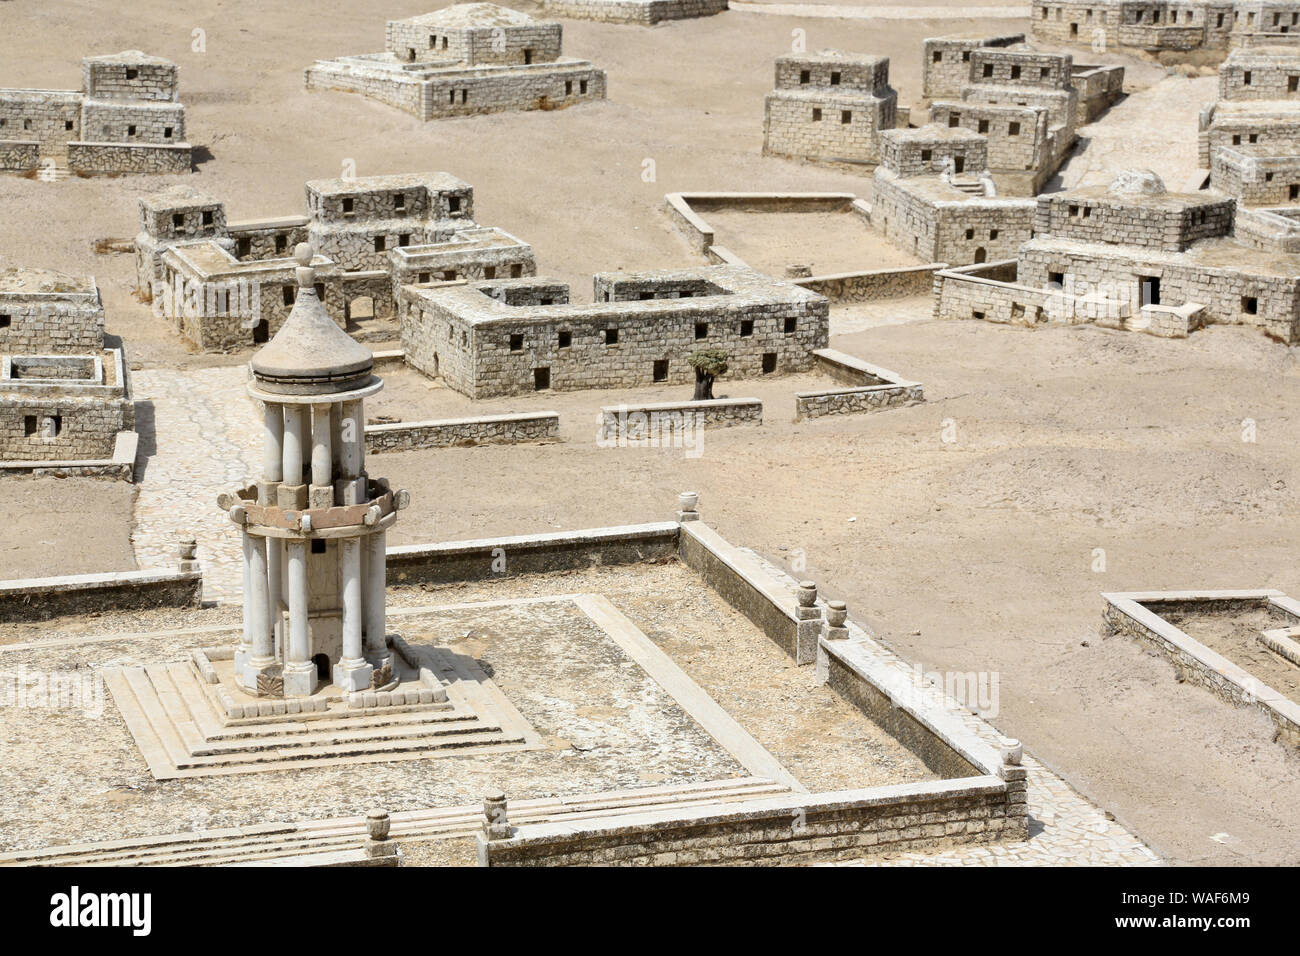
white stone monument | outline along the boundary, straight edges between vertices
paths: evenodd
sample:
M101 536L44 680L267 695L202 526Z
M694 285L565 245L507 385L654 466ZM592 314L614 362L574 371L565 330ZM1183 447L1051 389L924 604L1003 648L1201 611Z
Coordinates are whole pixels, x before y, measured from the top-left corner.
M265 407L264 459L261 480L237 498L222 499L243 534L244 631L234 659L238 686L261 696L308 697L326 680L346 692L386 686L393 678L385 627L385 535L408 496L365 474L363 399L381 390L383 382L373 374L373 354L346 334L327 314L315 289L311 247L305 243L296 248L298 288L292 310L277 335L251 359L250 394Z

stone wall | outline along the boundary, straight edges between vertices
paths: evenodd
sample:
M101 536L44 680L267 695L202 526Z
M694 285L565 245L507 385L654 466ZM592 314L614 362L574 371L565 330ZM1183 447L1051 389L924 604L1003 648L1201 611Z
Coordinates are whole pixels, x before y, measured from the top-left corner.
M1036 203L1031 199L971 197L967 200L937 201L927 198L924 189L909 188L910 180L899 178L878 169L875 177L871 218L873 225L898 246L924 259L955 264L997 260L1012 257L1033 233Z
M956 36L928 38L923 41L923 97L931 99L959 97L962 87L971 80L971 56L974 50L986 47L1005 47L1025 42L1025 34L1012 34L1003 36L979 37L964 37Z
M82 97L78 91L46 90L0 90L0 139L39 143L42 152L60 152L64 144L80 136Z
M778 90L768 94L765 100L763 154L824 161L874 163L879 162L879 134L881 130L894 128L896 120L896 98L883 99L869 95L836 93L820 89L809 93Z
M7 140L0 140L0 169L22 171L35 170L39 165L40 147L38 143Z
M617 23L631 23L649 25L665 20L684 19L714 15L725 11L728 5L726 0L542 0L542 9L546 14L571 19L578 19Z
M881 299L920 295L930 291L933 283L933 273L938 269L946 267L947 263L931 263L919 266L825 275L793 280L795 284L827 297L831 303L872 301Z
M1214 151L1211 167L1211 182L1214 189L1232 196L1247 206L1278 205L1300 201L1300 156L1256 157L1228 148L1221 148Z
M931 122L950 127L955 125L987 136L987 167L992 170L1025 170L1038 171L1051 161L1048 136L1048 115L1042 108L1029 106L983 105L967 101L959 103L939 102L932 105Z
M604 441L638 441L686 432L697 433L699 429L762 423L763 409L761 400L748 398L721 399L611 406L601 407L600 414L599 438Z
M68 146L67 159L69 169L78 174L111 173L137 173L160 174L189 173L192 168L192 149L187 145L147 145L108 143L70 142Z
M417 78L390 71L367 70L347 62L333 61L319 61L304 71L306 90L336 91L356 93L393 107L422 119L427 119L424 106L425 99L424 82Z
M82 113L82 136L68 137L98 144L111 143L137 145L175 145L185 142L185 124L184 109L180 104L147 102L125 103L114 101L101 102L86 100Z
M0 294L0 353L44 353L63 354L97 351L103 347L104 314L97 289L91 295L79 296L80 302L71 297Z
M801 371L812 365L811 351L827 344L829 306L825 298L743 268L715 267L674 273L619 274L619 281L654 284L705 280L724 287L725 293L686 298L665 286L662 297L572 305L562 303L509 305L507 292L552 287L529 279L467 285L403 288L399 305L402 340L408 363L430 375L440 375L448 385L475 398L551 389L635 387L656 384L690 384L695 378L687 357L703 347L720 347L729 353L730 376L737 378Z
M1152 202L1128 201L1100 195L1066 194L1039 197L1034 229L1037 234L1084 242L1102 243L1173 252L1184 250L1198 241L1226 236L1231 231L1235 207L1233 200L1208 197L1176 203L1161 200Z
M0 583L0 622L39 621L62 616L151 609L156 608L197 608L201 601L202 571L145 570L4 581Z
M1011 781L988 777L816 794L803 794L710 806L677 808L606 817L583 822L527 824L514 829L510 838L490 841L479 835L479 861L482 866L719 865L776 865L836 859L854 859L873 854L1024 838L1027 832L1026 786L1021 768L1010 768L1019 779Z
M1078 94L1077 120L1080 124L1091 123L1123 96L1124 66L1091 66L1075 64L1070 81Z
M505 576L665 560L677 554L678 526L675 521L619 527L492 538L425 545L394 546L387 549L386 570L389 586L456 583L496 578Z
M0 392L0 459L15 461L74 461L78 459L111 459L117 433L134 429L134 405L128 398L67 397L48 392L40 394L22 394L6 389ZM51 437L45 436L44 423L47 418L57 419L57 432Z
M365 430L366 448L368 454L444 447L486 444L531 442L559 438L559 415L552 412L495 415L450 420L368 425Z
M1019 265L1020 282L1031 287L1046 288L1052 273L1064 275L1066 287L1076 289L1076 295L1087 295L1094 286L1105 290L1107 296L1129 303L1135 313L1141 302L1141 281L1144 276L1159 276L1161 301L1166 304L1201 303L1208 322L1254 326L1288 345L1299 340L1297 323L1300 318L1300 277L1251 272L1249 262L1213 267L1196 258L1182 258L1177 254L1151 253L1138 262L1122 249L1036 239L1022 250Z
M1260 592L1253 598L1228 598L1233 592L1205 592L1202 596L1189 593L1103 594L1107 602L1103 615L1103 637L1125 636L1164 657L1173 666L1180 682L1190 681L1232 705L1251 707L1267 715L1276 727L1282 740L1291 745L1300 745L1300 705L1264 684L1242 668L1196 641L1159 614L1177 609L1211 613L1220 609L1263 609L1282 601L1286 606L1279 609L1295 622L1295 603L1276 592Z
M1300 211L1294 208L1276 209L1248 209L1239 205L1234 222L1234 239L1238 242L1254 248L1287 254L1300 254L1300 222L1295 214Z
M849 387L821 391L795 393L796 409L795 421L828 415L864 412L923 401L923 390L920 383L911 382L892 372L833 349L817 350L818 369Z

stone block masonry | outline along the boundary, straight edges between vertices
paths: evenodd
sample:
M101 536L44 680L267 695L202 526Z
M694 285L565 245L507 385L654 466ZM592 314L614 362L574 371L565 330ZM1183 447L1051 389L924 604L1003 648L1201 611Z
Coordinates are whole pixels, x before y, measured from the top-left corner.
M460 447L484 444L509 444L558 439L559 415L553 412L534 412L434 421L389 423L366 426L365 433L367 453L379 453L443 447Z
M700 429L752 424L761 426L763 418L762 400L747 398L735 398L601 407L599 437L606 442L631 441L671 442L677 437L696 439Z
M1235 706L1251 707L1267 715L1274 724L1279 738L1290 745L1300 745L1300 705L1263 683L1241 667L1197 641L1161 616L1162 611L1173 609L1184 611L1195 609L1206 613L1234 609L1272 609L1293 623L1300 622L1300 603L1275 590L1252 591L1154 592L1104 593L1103 633L1105 637L1126 636L1155 651L1173 665L1180 681L1189 681L1205 688L1218 697Z
M820 370L824 370L847 387L816 392L800 392L795 395L795 421L831 415L874 411L924 401L922 384L904 379L896 373L871 364L833 349L820 349L815 352Z
M54 90L0 90L0 169L31 170L48 162L63 166L80 175L138 173L186 173L192 168L192 149L185 136L185 110L177 100L177 67L169 61L132 50L120 54L85 58L82 63L82 88L78 91Z
M829 304L824 297L743 267L719 266L687 270L596 275L594 303L569 305L567 285L533 279L403 288L399 305L402 344L408 363L429 375L440 375L449 386L474 398L556 389L611 388L694 382L689 354L706 347L726 350L732 377L741 378L806 370L813 364L812 351L827 345Z
M874 164L879 161L881 132L897 126L897 93L888 85L888 58L824 51L817 54L793 54L780 57L775 62L775 88L765 99L763 154L821 161Z
M562 27L558 23L539 21L517 11L487 3L457 4L423 16L387 22L384 52L317 61L305 71L305 86L312 90L337 90L362 94L425 120L512 110L554 110L605 97L606 75L588 61L560 56Z
M727 10L728 0L542 0L543 11L548 15L571 19L580 19L611 23L637 24L649 26L662 21L712 16Z

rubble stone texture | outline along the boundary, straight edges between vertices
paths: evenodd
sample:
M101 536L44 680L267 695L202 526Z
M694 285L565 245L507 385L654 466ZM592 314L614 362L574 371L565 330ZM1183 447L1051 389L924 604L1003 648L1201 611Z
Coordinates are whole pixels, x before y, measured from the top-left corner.
M308 240L315 248L316 291L328 312L341 327L365 334L351 326L357 318L384 319L393 317L399 288L404 284L535 275L532 247L502 230L480 226L473 220L473 188L447 172L314 180L306 184L306 215L229 223L224 204L189 185L174 185L139 200L140 230L135 239L137 292L187 340L206 351L228 351L267 341L280 329L296 298L292 249Z
M192 163L192 149L185 137L185 109L177 100L178 70L173 62L137 51L128 51L118 54L89 57L82 60L82 88L78 91L48 90L0 90L0 169L36 170L48 161L81 174L110 173L189 173Z
M104 460L112 457L118 433L133 431L135 418L128 369L122 348L105 348L103 309L97 284L90 276L68 276L42 270L10 269L0 274L0 460L7 462Z
M388 104L426 121L444 117L517 110L554 110L605 97L606 74L585 60L561 56L561 24L536 20L523 13L489 3L457 4L426 15L386 22L385 52L319 60L304 71L307 89L355 92Z

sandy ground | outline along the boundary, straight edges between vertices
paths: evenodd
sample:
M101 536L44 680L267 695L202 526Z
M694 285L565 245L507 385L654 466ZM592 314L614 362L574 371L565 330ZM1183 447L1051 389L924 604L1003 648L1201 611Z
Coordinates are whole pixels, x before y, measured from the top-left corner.
M834 345L926 383L927 405L794 425L777 413L763 426L711 432L701 459L668 450L597 449L592 441L415 453L377 458L375 468L414 492L400 526L401 541L424 541L616 524L669 516L678 490L699 489L705 518L730 539L805 570L904 655L931 670L994 670L1001 676L998 724L1173 861L1300 863L1297 760L1272 744L1262 718L1220 704L1126 642L1098 640L1102 590L1273 586L1299 595L1296 447L1300 432L1294 352L1243 330L1211 329L1179 343L1089 328L1036 331L929 321L925 299L837 313ZM7 42L29 55L0 69L3 86L76 86L81 55L143 47L179 62L191 140L207 149L191 182L226 200L232 219L300 212L305 179L337 175L350 159L359 175L446 168L476 186L476 218L532 242L542 271L574 283L576 298L589 297L591 271L679 266L697 261L661 212L663 193L680 190L870 191L861 174L760 157L763 95L772 86L771 58L789 49L792 29L807 29L808 45L887 53L903 104L920 97L920 40L939 33L1023 29L1015 20L820 20L734 13L645 29L566 22L565 49L609 70L609 101L563 111L466 118L427 124L354 95L305 93L300 70L314 58L380 49L384 19L426 12L429 0L394 0L383 8L338 2L139 4L91 17L80 4L8 4ZM194 355L134 301L130 256L92 257L92 242L136 232L136 197L168 177L54 182L0 177L0 265L29 265L97 275L110 319L137 364L229 364L239 357ZM1148 101L1137 95L1165 71L1112 55L1090 59L1127 63L1134 95L1113 110L1108 164L1139 161L1178 173L1195 153L1194 116L1208 83L1169 76ZM54 544L12 552L1 570L11 574L84 549L87 531L58 519L79 496L18 483L9 508L40 506L60 528ZM1062 175L1079 181L1103 174L1088 162ZM1241 441L1244 418L1257 422L1258 441ZM193 30L206 30L206 52L191 52ZM1100 123L1084 139L1108 142ZM1126 147L1136 129L1154 134ZM547 407L549 396L516 407Z
M135 569L136 565L129 540L135 487L124 483L81 478L22 478L5 481L5 494L0 499L0 522L5 529L0 538L0 580Z
M1291 627L1290 620L1280 613L1260 609L1227 614L1174 614L1162 615L1194 639L1243 668L1254 678L1294 700L1300 700L1300 668L1266 648L1257 638L1261 631Z
M715 232L715 243L730 250L755 269L776 276L784 276L788 265L800 264L809 266L815 275L873 269L886 269L923 264L922 260L898 248L855 213L787 212L751 213L728 210L710 210L703 215Z

